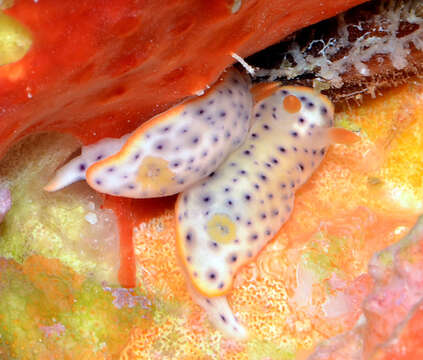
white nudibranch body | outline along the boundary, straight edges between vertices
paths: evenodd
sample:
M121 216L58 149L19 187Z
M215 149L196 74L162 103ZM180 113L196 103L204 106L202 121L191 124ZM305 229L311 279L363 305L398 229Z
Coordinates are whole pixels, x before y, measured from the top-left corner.
M56 172L54 178L43 188L48 191L57 191L75 182L86 179L86 170L91 166L99 161L115 154L120 150L131 134L127 134L119 139L113 138L105 138L94 144L81 147L81 155L74 158Z
M234 276L239 268L253 259L257 254L277 233L292 211L295 191L304 184L321 162L332 138L329 133L333 120L333 107L326 97L320 95L307 88L286 87L279 90L255 105L253 112L253 124L246 141L224 161L216 171L179 195L176 205L177 229L177 246L190 281L195 288L191 291L193 299L205 310L211 323L228 337L239 340L246 339L247 332L243 325L238 322L229 305L225 295L231 288Z
M230 290L234 276L240 267L253 259L256 255L277 233L292 211L295 191L308 179L321 162L330 142L328 129L332 126L333 110L332 106L326 98L306 88L286 87L279 90L255 106L253 113L254 122L247 139L241 147L231 154L219 168L206 179L189 188L179 195L176 205L178 247L190 278L198 291L204 295L211 297L224 295Z
M238 340L244 340L248 337L248 333L245 327L241 324L233 313L226 296L214 297L206 297L199 293L192 285L188 283L189 292L193 300L204 309L207 314L209 320L214 327L223 333L226 337Z
M46 190L55 191L76 181L86 178L89 185L99 192L131 198L147 198L165 196L178 193L213 172L227 156L243 143L249 131L253 102L253 97L250 91L250 80L235 69L230 69L222 75L219 81L202 96L190 99L154 117L140 126L137 130L121 139L108 139L82 149L82 154L60 169L53 180L46 186ZM89 157L93 152L105 155L100 159Z

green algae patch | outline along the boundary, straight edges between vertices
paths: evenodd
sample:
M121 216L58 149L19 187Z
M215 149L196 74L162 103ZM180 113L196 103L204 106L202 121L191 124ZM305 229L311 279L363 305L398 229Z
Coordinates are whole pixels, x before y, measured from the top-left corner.
M10 150L0 163L0 185L10 189L13 204L0 227L0 256L12 259L22 264L27 257L36 254L49 258L56 258L80 274L92 276L99 281L105 281L110 284L117 284L117 275L119 264L119 239L116 218L112 210L101 208L102 198L84 183L78 183L55 193L44 192L43 187L53 175L55 170L79 149L79 143L70 136L55 134L44 134L31 136Z
M22 265L12 260L0 259L0 358L7 353L7 359L82 358L86 359L105 358L116 359L125 344L133 327L151 326L155 308L150 301L136 290L132 290L133 301L118 299L116 294L120 291L126 293L127 289L107 288L92 279L83 278L57 260L34 256L26 259Z
M342 267L340 261L340 254L341 254L349 249L349 244L347 239L345 238L330 236L326 238L326 235L320 233L315 235L314 239L310 241L305 252L302 256L302 261L307 268L311 270L319 282L329 278L333 272L339 272Z
M285 360L291 360L295 359L296 346L294 341L289 341L287 338L284 344L281 340L281 344L276 344L272 342L264 340L255 339L248 343L248 359L251 360L274 359Z
M367 135L362 127L361 127L354 121L352 117L344 113L339 114L335 115L335 126L344 128L353 132L356 132L361 134L361 136L367 137Z

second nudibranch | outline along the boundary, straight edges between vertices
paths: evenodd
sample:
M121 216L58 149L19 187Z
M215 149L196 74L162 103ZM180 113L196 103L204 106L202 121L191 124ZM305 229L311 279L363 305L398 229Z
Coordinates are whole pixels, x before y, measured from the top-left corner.
M296 87L284 87L256 105L253 112L253 124L246 141L224 161L222 165L204 180L180 194L176 204L177 230L177 239L180 255L190 279L198 292L207 297L221 297L230 290L235 275L240 267L251 261L258 253L277 233L292 212L295 192L312 174L322 160L332 139L331 134L334 110L332 105L327 98L306 88Z
M254 101L250 86L250 79L232 67L225 72L219 80L204 95L190 99L156 116L143 124L136 130L120 139L105 139L95 144L83 147L80 156L74 159L57 171L56 175L45 188L48 191L56 191L76 181L85 179L92 188L102 193L132 198L147 198L165 196L178 193L213 172L227 156L243 143L251 125L251 115Z

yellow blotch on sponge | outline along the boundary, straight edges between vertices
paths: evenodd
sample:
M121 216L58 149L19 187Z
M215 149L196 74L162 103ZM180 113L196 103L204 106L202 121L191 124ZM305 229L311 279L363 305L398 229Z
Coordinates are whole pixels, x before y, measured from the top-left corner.
M30 32L26 27L16 20L9 16L0 12L0 66L18 61L19 60L24 57L29 50L32 44L32 36Z

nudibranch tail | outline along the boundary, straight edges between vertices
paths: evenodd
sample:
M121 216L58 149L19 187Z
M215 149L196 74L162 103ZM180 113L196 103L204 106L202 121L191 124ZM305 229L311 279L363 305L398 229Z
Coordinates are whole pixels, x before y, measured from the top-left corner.
M205 297L197 292L192 286L188 286L189 291L194 301L204 309L207 314L209 320L215 328L223 333L227 337L236 340L246 340L248 337L248 332L244 326L240 323L234 314L227 300L226 296L216 297L213 298Z
M81 154L73 159L58 170L57 170L55 175L44 188L44 190L51 192L59 190L75 182L86 179L86 173L88 168L93 164L107 157L111 156L119 151L127 140L130 135L126 135L118 139L106 138L92 145L83 146L81 150Z
M229 69L216 84L203 95L185 102L151 119L142 125L135 131L117 154L94 164L87 170L87 183L99 192L133 198L145 198L165 196L178 193L211 173L223 162L226 157L243 143L249 131L253 101L250 88L250 80L235 69Z
M360 136L357 134L353 132L343 128L331 128L329 131L329 137L332 143L342 144L347 145L351 145L361 140Z
M179 195L176 205L177 239L179 253L189 276L197 290L206 297L221 297L230 290L234 276L240 267L251 261L266 244L273 238L292 211L295 191L308 179L321 162L331 141L328 130L333 124L333 107L327 98L307 88L297 87L282 87L270 96L255 105L253 112L254 120L247 139L242 146L232 153L216 171Z

